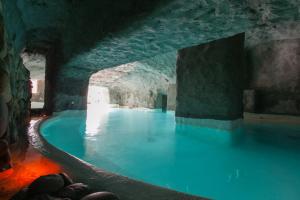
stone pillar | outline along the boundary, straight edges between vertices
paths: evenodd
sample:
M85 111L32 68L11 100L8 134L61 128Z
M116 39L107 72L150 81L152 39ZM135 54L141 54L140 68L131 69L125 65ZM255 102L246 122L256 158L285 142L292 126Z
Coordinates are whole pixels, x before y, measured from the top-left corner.
M244 34L239 34L231 37L222 39L201 45L183 49L178 52L177 67L177 94L176 121L179 123L186 123L196 125L205 126L223 129L233 129L243 116L243 62L244 40Z
M58 79L59 70L63 62L63 55L61 51L60 45L54 45L49 51L47 55L46 56L46 60L45 79L44 108L46 114L51 115L55 110L55 102L54 98L55 94L56 91L59 86L57 83Z
M168 88L167 97L167 109L170 110L175 110L176 108L176 84L170 84Z
M83 110L87 109L87 97L89 81L89 76L85 77L81 77L75 78L65 77L62 75L57 82L58 86L55 91L54 96L54 104L53 108L55 112L59 111L68 110Z
M45 90L44 109L46 114L50 115L55 112L66 110L79 110L86 109L87 105L87 94L89 82L90 74L78 72L78 76L74 78L69 77L64 73L62 69L64 66L64 59L61 46L58 41L48 52L46 56L46 63L45 86Z

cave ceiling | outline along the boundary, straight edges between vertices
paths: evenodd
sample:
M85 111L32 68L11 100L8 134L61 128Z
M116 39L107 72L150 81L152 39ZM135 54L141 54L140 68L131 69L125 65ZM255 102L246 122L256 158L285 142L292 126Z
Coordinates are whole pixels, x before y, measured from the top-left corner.
M297 22L300 18L300 0L184 0L164 0L160 1L128 0L119 1L113 0L82 0L1 0L1 8L3 17L7 32L7 36L16 50L21 52L25 50L33 52L46 53L53 47L61 49L63 63L60 67L60 72L63 76L76 77L85 76L106 68L113 67L127 63L138 61L153 63L166 62L156 60L167 57L176 59L176 51L182 48L203 43L233 35L242 32L260 29L276 32L276 25L285 22ZM164 65L154 67L163 71ZM254 42L262 38L250 37ZM168 69L164 70L169 73Z

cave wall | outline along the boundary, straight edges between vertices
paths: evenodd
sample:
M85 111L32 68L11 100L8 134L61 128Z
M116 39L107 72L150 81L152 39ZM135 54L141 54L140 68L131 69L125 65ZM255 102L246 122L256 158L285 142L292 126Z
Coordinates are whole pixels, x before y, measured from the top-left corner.
M244 73L243 68L244 33L218 40L205 44L182 49L178 52L177 66L177 96L176 117L223 120L233 120L242 118L242 93L244 85L243 76Z
M106 87L109 89L110 97L110 103L114 104L118 104L121 106L155 108L161 108L163 95L167 94L169 84L175 83L176 71L176 51L161 55L160 55L147 59L122 65L107 69L102 70L94 74L90 79L90 84L100 86Z
M0 114L2 118L7 118L8 122L7 127L3 126L2 125L1 130L2 135L0 135L1 139L5 138L7 140L11 143L17 142L20 137L26 138L26 134L27 126L29 121L30 103L30 96L31 98L30 89L29 72L24 66L18 52L10 41L6 30L4 27L3 21L1 21L1 36L0 36L2 40L1 44L0 61L0 81L1 85L0 90L0 98L2 102L2 106Z
M249 82L247 88L248 89L254 90L255 95L254 100L254 112L260 113L281 114L300 115L300 39L296 39L274 40L248 47L246 50L248 75Z

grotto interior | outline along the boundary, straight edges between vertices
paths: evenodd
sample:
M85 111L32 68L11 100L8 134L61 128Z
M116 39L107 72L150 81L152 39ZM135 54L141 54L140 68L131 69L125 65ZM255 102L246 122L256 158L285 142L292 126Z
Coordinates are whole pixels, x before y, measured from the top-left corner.
M35 127L32 123L67 110L87 110L89 103L100 101L117 108L144 108L174 112L174 121L179 125L189 125L229 131L239 128L245 121L266 122L294 126L297 133L300 129L300 2L296 0L219 0L154 0L150 1L132 0L117 1L113 0L0 0L0 7L0 167L0 171L15 170L6 176L0 173L0 198L8 199L21 188L26 186L38 176L64 171L74 179L114 193L124 200L137 199L202 199L200 194L183 190L176 192L158 187L132 181L118 175L112 175L110 180L105 174L95 175L83 164L77 167L77 160L62 158L45 153L43 149L39 151L33 145L32 138L41 137L28 134ZM97 194L104 197L89 197L84 199L118 198L112 194ZM25 175L21 173L27 173L27 177L15 187L11 180L17 182ZM40 169L40 173L31 174L30 169ZM293 141L299 141L299 136L292 135ZM294 199L294 195L289 194L286 199ZM1 185L9 185L9 189L3 189ZM28 149L26 155L19 149ZM30 113L40 113L38 118ZM67 156L63 151L56 154ZM234 196L238 199L247 199L240 196ZM34 159L28 162L28 155ZM43 168L42 162L50 168ZM290 190L296 196L300 193ZM48 143L42 138L40 143ZM20 169L22 162L26 168ZM48 147L54 152L58 150ZM84 176L91 177L87 181ZM48 196L42 199L52 199Z

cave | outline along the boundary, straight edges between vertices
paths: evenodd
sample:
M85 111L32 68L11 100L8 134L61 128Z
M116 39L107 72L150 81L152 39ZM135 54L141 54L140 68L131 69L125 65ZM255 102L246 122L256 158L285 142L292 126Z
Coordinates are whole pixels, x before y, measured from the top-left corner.
M42 109L44 105L45 82L45 65L46 63L45 56L41 54L34 54L25 52L21 54L21 57L23 64L27 70L29 70L30 75L31 87L31 95L32 95L30 100L31 102L31 111L38 110L42 110Z
M300 167L299 147L300 143L300 3L294 0L254 1L243 1L227 0L222 1L200 0L189 1L171 0L137 1L91 0L0 0L0 199L7 200L59 199L84 200L104 199L119 200L147 200L254 199L299 199Z

